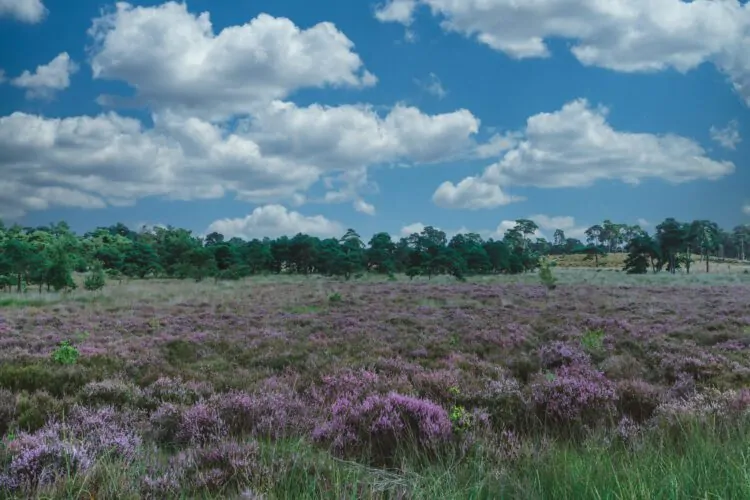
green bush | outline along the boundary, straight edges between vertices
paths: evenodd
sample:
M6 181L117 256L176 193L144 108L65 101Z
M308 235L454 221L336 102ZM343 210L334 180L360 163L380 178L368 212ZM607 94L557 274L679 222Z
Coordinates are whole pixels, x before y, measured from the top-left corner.
M548 260L544 260L546 261L542 262L539 271L539 277L543 285L547 287L550 291L556 288L557 278L553 276L550 264Z
M106 284L106 274L101 263L97 261L94 265L90 274L85 278L84 283L84 288L89 291L94 291L101 290Z
M69 339L61 342L57 349L52 354L52 360L57 363L63 365L71 365L76 363L80 355L78 349L71 345Z

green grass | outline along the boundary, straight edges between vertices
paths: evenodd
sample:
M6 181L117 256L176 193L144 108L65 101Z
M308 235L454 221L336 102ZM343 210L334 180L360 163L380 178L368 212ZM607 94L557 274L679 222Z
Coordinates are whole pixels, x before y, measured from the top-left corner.
M262 485L254 484L254 491L270 499L340 499L345 498L451 500L477 499L570 500L739 499L750 498L750 427L739 427L720 433L711 426L695 426L684 428L668 442L661 433L649 432L641 442L627 446L618 441L608 443L604 436L594 436L578 446L555 441L525 449L515 462L503 462L491 448L462 455L455 449L432 461L404 452L396 469L382 469L332 458L329 454L302 441L264 443L261 449L261 464L270 472ZM37 498L63 499L74 498L139 498L140 479L146 470L146 464L136 463L128 466L104 460L84 477L72 477L52 490L43 491ZM224 491L221 498L238 498L245 485L240 484L240 488ZM198 492L186 492L180 498L217 498Z

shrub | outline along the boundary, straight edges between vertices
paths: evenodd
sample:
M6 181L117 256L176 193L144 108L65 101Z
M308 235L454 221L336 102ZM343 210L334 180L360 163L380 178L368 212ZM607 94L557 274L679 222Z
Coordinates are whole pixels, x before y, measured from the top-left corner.
M169 445L200 445L223 438L226 434L226 425L216 409L205 403L201 402L186 408L177 406L171 403L164 403L150 416L151 432L156 441Z
M621 381L617 383L618 402L619 411L623 414L632 418L637 422L642 422L650 418L654 411L661 402L662 394L662 389L643 380L631 379Z
M11 491L18 490L30 494L39 486L51 485L78 473L87 471L100 457L113 456L126 462L134 459L140 446L140 440L135 432L128 428L122 415L111 408L103 408L92 410L76 406L64 422L51 421L34 433L22 432L7 444L5 453L8 461L4 474L0 474L0 487Z
M587 366L574 365L558 368L551 376L535 382L532 386L532 399L540 416L546 420L559 423L592 425L600 422L613 413L616 396L614 385L599 372Z
M141 389L130 382L120 379L108 379L101 381L91 382L85 385L79 393L79 398L81 402L87 405L112 405L116 407L122 407L132 405L136 405L142 397L142 393Z
M19 428L25 431L32 432L42 428L50 419L62 417L66 411L72 404L70 400L56 398L45 391L37 391L31 394L21 393L17 399L17 424Z
M342 296L337 291L329 296L329 302L333 304L342 302Z
M106 274L104 270L101 262L96 261L93 266L91 272L84 280L84 288L89 291L96 291L102 289L106 284Z
M60 426L57 424L48 426L33 434L21 433L7 445L7 453L10 457L4 473L0 473L0 490L11 491L19 490L30 494L39 486L44 486L53 484L60 479L72 474L84 471L91 467L93 460L86 448L60 439Z
M76 363L80 355L78 349L71 345L70 340L63 340L52 354L52 360L57 363L63 365L71 365Z
M259 446L255 442L246 443L222 442L207 446L186 450L171 458L165 470L154 470L143 478L143 493L147 496L155 498L177 497L187 492L220 492L224 494L228 487L251 484L268 475L268 471L260 465Z
M9 391L4 389L0 389L0 438L8 431L16 416L16 398L14 394Z
M585 351L589 353L600 353L604 348L603 339L604 341L605 332L601 329L593 329L585 332L581 339L581 344Z
M379 464L388 463L394 456L397 450L406 443L411 443L422 451L432 450L452 437L452 423L445 409L428 400L415 398L394 393L386 395L372 395L357 403L341 397L331 408L332 415L329 420L316 428L313 433L313 439L331 444L335 452L345 455L369 452L371 460Z
M61 365L56 363L40 362L30 362L18 361L0 361L0 386L16 393L24 391L33 392L39 390L44 390L57 397L62 397L67 394L76 393L92 378L90 374L82 364L70 365Z
M553 341L542 346L538 352L542 367L549 369L555 369L563 366L576 365L586 365L590 364L590 356L577 345L573 345L560 341Z
M207 382L185 381L179 378L161 377L144 390L144 396L158 403L167 402L178 404L193 404L212 395L214 391L213 386Z
M554 290L556 287L557 278L553 275L550 264L548 260L544 260L540 265L539 274L540 282L550 290Z
M489 414L493 426L497 429L515 428L524 426L528 411L528 404L527 399L518 380L509 375L498 380L489 380L476 403L486 409Z
M253 394L235 391L215 396L209 403L217 409L220 416L227 425L229 432L236 435L250 435L274 439L289 436L296 433L304 434L310 431L313 426L308 405L303 402L298 395L291 390L276 390L272 391L263 391Z

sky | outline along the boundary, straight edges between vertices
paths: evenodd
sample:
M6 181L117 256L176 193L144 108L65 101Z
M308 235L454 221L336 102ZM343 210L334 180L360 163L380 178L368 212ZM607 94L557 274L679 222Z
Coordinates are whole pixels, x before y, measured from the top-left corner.
M750 222L750 6L745 0L525 0L325 0L265 0L105 3L100 0L0 0L0 219L32 226L65 220L79 233L120 221L136 229L144 224L169 224L203 234L213 231L246 238L305 233L322 237L341 236L350 226L366 237L382 230L401 237L430 224L452 234L471 231L498 238L520 217L534 220L548 239L558 227L569 237L582 237L586 228L605 219L650 228L665 218L714 220L726 229Z

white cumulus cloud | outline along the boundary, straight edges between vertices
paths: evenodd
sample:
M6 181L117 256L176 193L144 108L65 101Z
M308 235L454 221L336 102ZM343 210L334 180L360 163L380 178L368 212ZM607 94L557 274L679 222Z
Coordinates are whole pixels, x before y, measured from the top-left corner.
M136 7L119 1L115 11L96 18L89 32L94 41L91 51L91 64L94 78L126 81L137 90L139 102L162 108L166 107L203 117L222 118L235 114L252 112L257 103L285 97L295 90L306 87L340 86L361 87L374 85L377 79L366 70L350 39L329 22L323 22L306 29L299 28L291 20L262 14L245 24L227 27L215 34L208 13L192 14L185 4L170 2L154 7ZM100 102L116 104L122 100L106 95Z
M491 208L512 201L502 190L513 185L532 186L545 188L588 187L597 181L610 179L637 185L642 179L657 178L676 183L702 179L715 180L735 172L734 163L727 161L715 161L706 156L705 150L693 140L672 134L659 135L614 130L606 119L608 109L601 107L593 109L584 98L564 104L561 110L549 113L540 113L529 118L515 145L503 154L499 161L487 167L481 175L467 177L456 185L446 181L437 188L432 199L441 206L460 208Z
M486 182L476 177L467 177L455 185L449 181L443 182L434 193L432 199L435 204L444 208L459 208L475 210L493 208L524 200L522 197L508 195L501 189L499 185Z
M397 22L409 26L413 21L413 14L417 6L417 0L389 0L379 5L375 11L375 17L382 22Z
M248 216L243 218L221 219L213 222L208 226L206 233L217 231L228 238L239 237L246 239L269 237L273 238L284 235L293 236L300 232L308 235L322 237L333 237L340 236L344 233L343 226L339 223L328 219L320 215L307 216L295 211L290 211L285 207L276 203L255 208Z
M742 209L743 213L747 215L750 215L750 203L748 203L744 205Z
M48 63L44 65L39 65L33 73L26 70L19 76L11 80L11 84L17 87L26 89L26 97L29 99L47 99L52 97L58 91L66 89L70 86L70 76L79 70L79 65L72 60L67 52L61 53Z
M426 227L423 223L419 222L415 222L402 227L399 232L400 236L407 237L415 233L421 233L424 229Z
M734 0L695 0L688 2L681 0L537 0L520 2L516 0L392 0L376 11L376 17L383 22L397 22L408 25L412 22L417 3L428 7L434 16L440 16L442 29L477 38L479 42L516 59L551 56L546 40L561 38L571 40L570 51L583 64L624 72L651 72L672 68L685 73L709 61L729 76L736 90L750 106L750 4Z
M22 22L33 24L37 23L44 19L48 11L41 0L0 0L0 18L5 17L9 17Z
M371 204L361 199L354 200L353 206L356 211L369 215L374 216L376 212L374 205Z

